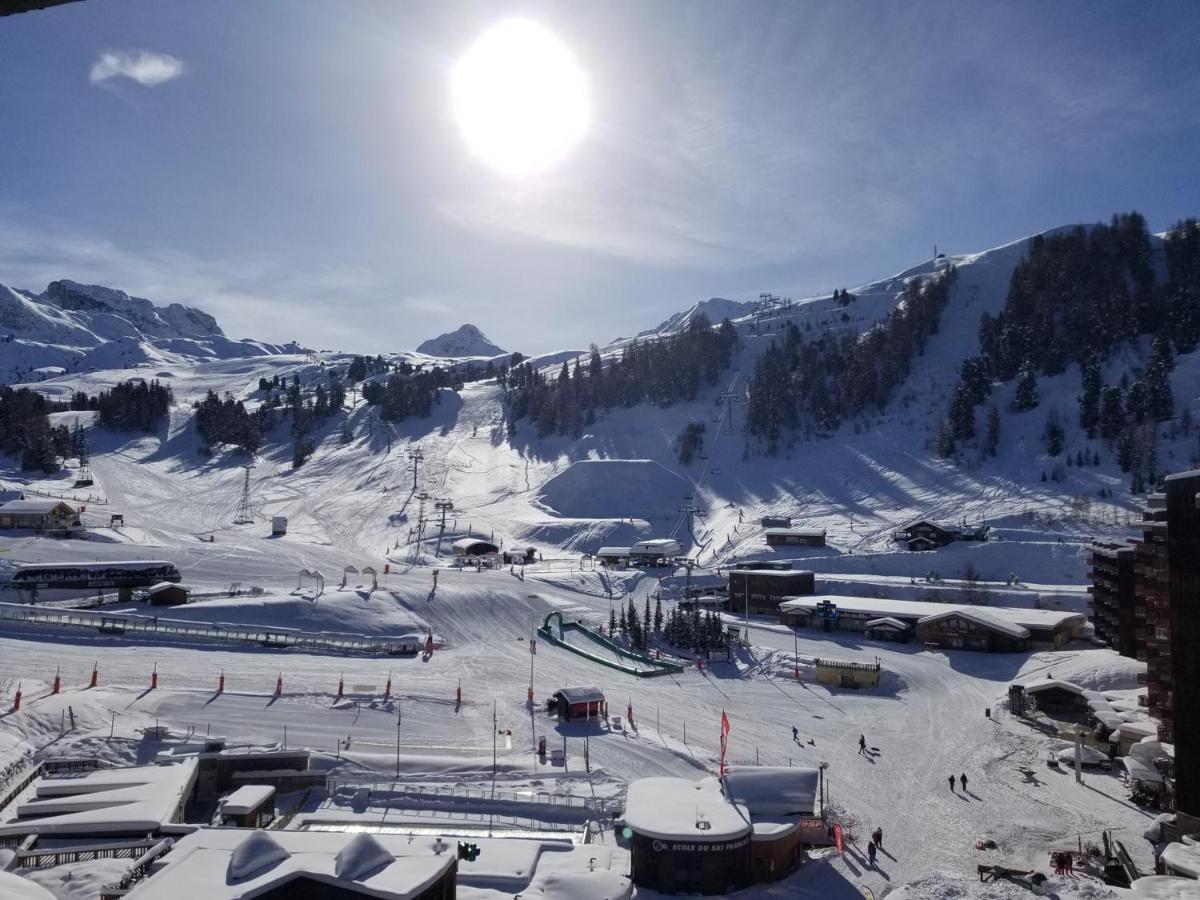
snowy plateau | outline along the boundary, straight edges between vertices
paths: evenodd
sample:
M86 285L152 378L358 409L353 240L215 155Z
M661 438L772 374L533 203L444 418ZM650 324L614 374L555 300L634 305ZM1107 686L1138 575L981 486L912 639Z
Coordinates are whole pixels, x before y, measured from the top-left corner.
M310 749L324 786L278 790L276 831L366 831L383 835L368 855L386 868L399 840L479 840L480 858L458 860L459 897L659 897L629 883L630 851L621 816L630 782L649 777L709 778L721 767L723 714L729 719L727 765L822 768L826 810L848 837L844 852L822 847L787 878L738 890L742 898L1022 898L1027 886L979 880L978 864L1047 873L1050 896L1094 899L1141 896L1085 873L1054 875L1049 853L1119 839L1143 874L1154 866L1144 833L1157 813L1133 803L1116 769L1048 769L1046 758L1066 745L1005 709L1009 685L1052 677L1098 694L1137 721L1140 664L1091 641L1087 632L1061 649L993 654L869 640L857 632L790 628L771 615L743 615L735 597L724 623L742 629L729 657L696 664L688 652L662 677L640 677L615 644L588 640L626 608L675 610L690 588L719 588L737 563L763 559L814 572L817 595L965 603L1086 613L1089 542L1135 535L1142 502L1113 456L1078 426L1079 367L1039 377L1036 410L1012 411L1014 382L994 384L990 401L1003 413L995 456L967 447L944 459L933 448L963 361L977 352L980 315L999 313L1030 238L994 249L929 260L836 298L707 300L637 337L643 343L681 332L704 316L731 321L738 338L729 365L691 400L605 408L573 434L541 434L526 420L513 421L506 388L492 376L439 387L430 414L388 422L347 377L355 356L225 337L211 316L183 306L160 307L111 289L57 281L39 295L0 286L0 380L66 404L79 391L93 396L135 376L169 385L174 402L152 433L106 430L89 410L51 412L51 422L85 429L92 485L80 486L74 461L54 475L24 472L18 458L0 456L0 500L60 498L83 511L71 539L0 530L0 770L76 756L135 766L179 756L211 736L256 750ZM893 314L911 282L935 278L950 264L958 271L938 327L887 404L824 431L788 434L771 454L745 433L745 392L759 357L786 329L864 333ZM348 385L344 404L307 434L312 452L296 467L287 420L277 421L253 457L207 443L197 430L194 406L213 391L257 410L280 382L308 395L334 371ZM27 594L2 584L21 564L167 560L177 567L190 602L164 609L102 592L43 591L32 619ZM102 857L16 871L57 898L95 898L135 862ZM508 360L477 328L468 324L385 361L446 368ZM911 553L892 534L917 519L990 525L990 539ZM599 565L597 551L669 537L688 565L647 568ZM594 684L608 699L603 723L559 721L543 702L561 688ZM1165 427L1156 443L1160 473L1195 468L1196 436L1189 428ZM816 659L880 665L879 685L857 690L816 681ZM1200 351L1177 356L1169 377L1177 408L1194 410L1200 390ZM1152 354L1149 337L1127 342L1103 364L1105 382L1137 377ZM767 546L762 520L772 516L827 535L824 547ZM188 809L175 848L131 896L169 874L191 824L208 824L214 812ZM1060 411L1067 456L1049 457L1043 441L1047 413ZM551 382L588 355L565 352L535 359ZM455 555L465 537L494 545L502 562ZM704 441L689 464L680 463L680 435L700 422ZM599 347L603 366L619 358L633 339ZM393 658L363 650L383 643L419 649ZM868 862L868 836L881 826L887 848ZM947 776L969 775L970 790L947 789ZM288 867L303 853L270 845ZM7 879L0 871L0 896L23 896ZM585 630L552 629L551 612ZM1083 452L1097 464L1064 465Z

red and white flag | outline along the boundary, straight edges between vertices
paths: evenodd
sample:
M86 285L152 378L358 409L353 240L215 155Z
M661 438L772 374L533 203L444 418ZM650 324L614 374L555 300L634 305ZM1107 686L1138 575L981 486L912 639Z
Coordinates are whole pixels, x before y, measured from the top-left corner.
M730 722L724 710L722 710L721 720L720 757L720 775L723 776L725 771L725 762L728 744L728 737L730 730Z

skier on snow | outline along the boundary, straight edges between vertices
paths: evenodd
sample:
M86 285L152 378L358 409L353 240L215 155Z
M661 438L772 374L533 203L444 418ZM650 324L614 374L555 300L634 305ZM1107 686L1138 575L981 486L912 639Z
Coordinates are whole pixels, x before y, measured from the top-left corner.
M868 847L868 854L870 865L875 866L877 851L874 841L870 841Z

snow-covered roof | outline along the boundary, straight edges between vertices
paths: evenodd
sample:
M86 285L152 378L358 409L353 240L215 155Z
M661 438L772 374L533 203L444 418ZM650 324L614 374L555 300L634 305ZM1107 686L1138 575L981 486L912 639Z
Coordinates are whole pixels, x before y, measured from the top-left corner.
M159 593L166 589L175 588L179 588L185 590L189 590L186 586L172 582L163 581L165 582L159 582L147 588L146 592L151 595Z
M784 611L812 612L819 604L827 601L835 605L839 611L877 617L892 616L904 621L916 621L923 617L950 611L965 609L978 611L982 607L965 605L903 600L832 595L808 595L784 599L779 608ZM1068 622L1085 622L1084 614L1067 611L988 606L986 610L987 615L1031 629L1057 628Z
M75 512L75 508L61 500L53 499L19 499L0 504L0 513L11 514L48 514L60 507L65 507L72 512Z
M1035 694L1047 690L1055 688L1061 689L1069 692L1081 697L1084 696L1083 689L1076 685L1068 682L1050 678L1048 678L1023 685L1025 692L1031 694ZM1088 701L1089 706L1093 703L1102 703L1106 704L1106 701Z
M396 855L397 843L364 833L352 834L248 830L226 830L202 829L180 840L166 859L166 865L128 894L132 900L178 900L191 897L218 900L253 897L283 888L301 878L364 896L402 900L419 896L443 877L456 861L451 844L440 854L415 852Z
M603 702L605 698L603 692L600 688L592 686L577 686L573 687L565 687L558 690L555 694L560 694L566 699L568 703Z
M1193 878L1151 875L1136 879L1132 883L1129 893L1130 900L1196 900L1198 891L1197 882Z
M659 539L649 539L637 542L630 548L632 552L652 552L675 553L680 552L681 547L678 541L668 538L661 538Z
M1148 736L1152 736L1157 737L1158 731L1157 723L1148 719L1141 719L1134 721L1125 721L1118 728L1123 737L1131 737L1142 738Z
M193 758L172 765L144 766L98 770L76 777L38 779L33 786L33 797L5 810L12 817L0 823L0 836L16 834L92 835L150 832L171 821L194 785L197 763Z
M595 555L600 556L630 556L630 547L602 547L597 551Z
M1132 756L1126 756L1121 759L1122 766L1131 778L1153 783L1162 783L1164 780L1162 775L1156 768L1142 760Z
M1193 879L1200 879L1200 845L1175 842L1167 845L1160 857L1165 865L1176 873L1181 874Z
M771 527L764 530L764 535L777 536L793 536L816 537L824 537L827 533L825 529L811 528L779 527Z
M888 616L871 620L866 623L866 628L889 628L897 630L906 630L911 626L893 617Z
M675 777L651 777L637 780L630 784L626 801L625 824L639 835L666 840L686 839L693 841L719 842L741 837L750 834L751 826L747 812L731 803L722 793L720 781L713 776L696 781Z
M791 577L807 575L814 575L812 571L806 570L767 568L738 568L729 570L730 575L748 575L774 577Z
M819 772L816 768L748 766L730 768L725 775L725 793L733 802L743 805L756 820L758 816L810 815L814 812L819 784Z
M453 542L452 547L455 550L466 550L479 545L486 545L495 548L496 544L494 542L480 538L467 537L461 538Z
M229 815L247 815L260 808L275 796L275 788L268 785L244 785L225 798L220 803L220 812Z
M954 617L962 618L989 629L996 630L1015 638L1029 638L1029 630L1023 626L989 615L976 609L960 608L923 617L919 620L917 624L926 624Z
M34 882L13 873L0 870L0 896L8 900L55 900L55 896L47 890Z

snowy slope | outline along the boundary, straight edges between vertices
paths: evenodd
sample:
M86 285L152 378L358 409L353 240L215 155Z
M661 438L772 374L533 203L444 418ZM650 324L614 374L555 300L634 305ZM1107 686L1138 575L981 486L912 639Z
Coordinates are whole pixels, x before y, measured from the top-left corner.
M418 345L417 352L430 356L453 359L473 357L494 357L504 355L506 352L490 341L479 328L471 324L464 324L457 329L427 340Z

